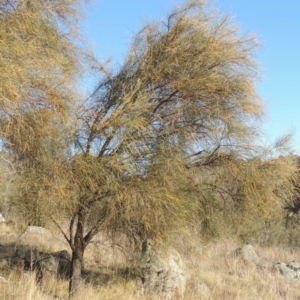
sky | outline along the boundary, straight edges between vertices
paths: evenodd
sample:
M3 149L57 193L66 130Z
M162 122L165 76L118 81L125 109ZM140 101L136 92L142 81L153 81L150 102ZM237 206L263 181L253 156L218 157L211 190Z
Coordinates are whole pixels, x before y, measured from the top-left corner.
M262 45L256 55L261 75L261 80L257 82L257 91L265 102L266 118L264 128L266 141L270 143L281 135L290 131L294 131L294 149L300 155L300 15L300 0L253 0L249 1L233 0L216 0L208 2L218 9L221 14L228 13L239 26L243 35L255 33ZM110 57L114 67L121 66L128 52L133 34L139 31L146 22L160 20L177 5L185 2L181 0L94 0L86 9L86 21L82 25L83 33L86 37L90 47L96 54L100 60L104 61Z

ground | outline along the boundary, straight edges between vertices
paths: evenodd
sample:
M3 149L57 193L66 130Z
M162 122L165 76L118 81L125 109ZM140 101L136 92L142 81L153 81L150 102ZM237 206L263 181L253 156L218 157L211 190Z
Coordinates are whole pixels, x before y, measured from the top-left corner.
M185 299L189 300L208 299L250 299L254 300L265 299L300 299L300 283L297 281L291 282L271 268L272 264L277 262L300 261L300 251L285 247L262 248L257 245L253 245L260 256L270 263L265 267L247 264L234 253L237 248L243 246L231 240L224 240L205 245L194 237L194 241L178 238L174 245L183 258L189 275L186 288ZM83 275L85 284L73 299L82 299L97 300L101 294L101 299L110 300L121 299L141 300L139 299L156 300L156 296L150 295L141 296L136 293L137 287L134 275L134 268L130 255L125 255L119 246L112 247L108 239L98 236L96 240L91 244L87 250L85 258L85 269ZM0 224L0 274L6 281L0 281L0 299L10 300L44 299L67 299L68 283L67 279L60 279L53 277L47 278L47 282L36 283L34 274L22 271L22 266L12 266L4 259L15 249L14 244L20 233L5 224ZM58 232L53 232L54 236L63 241Z

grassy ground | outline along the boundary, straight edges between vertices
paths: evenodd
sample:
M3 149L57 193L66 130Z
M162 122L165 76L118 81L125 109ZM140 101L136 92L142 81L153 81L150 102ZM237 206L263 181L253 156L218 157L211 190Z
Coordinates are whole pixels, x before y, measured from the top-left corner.
M279 261L286 263L293 260L300 261L300 251L293 251L288 248L279 247L263 248L254 245L257 252L269 262L270 267L262 268L247 265L239 259L231 255L240 245L232 241L221 241L204 246L196 242L192 244L177 241L177 249L183 256L189 276L186 289L185 300L208 299L250 299L254 300L265 299L269 300L282 299L300 299L300 283L290 282L271 268L273 264ZM128 265L122 252L117 248L113 249L104 243L90 245L86 253L84 278L85 283L75 296L73 300L94 300L98 299L105 300L113 300L117 299L132 300L146 299L157 300L153 295L141 296L136 293L137 289L134 278L129 271ZM8 281L0 283L0 299L14 300L67 299L68 284L67 280L57 279L53 277L46 278L42 284L36 284L34 274L24 272L19 268L12 269L7 265L0 265L0 275ZM7 226L0 228L0 244L12 242L14 236Z
M225 242L220 242L210 245L201 252L193 252L187 261L187 265L190 273L190 277L187 288L186 295L186 299L247 299L255 300L264 299L268 300L283 299L300 299L300 283L290 282L271 268L260 269L255 266L245 265L240 259L229 256L238 246L232 242ZM270 266L279 261L286 262L293 260L300 261L300 252L294 253L287 249L277 248L262 249L256 246L256 248L260 255L268 260ZM210 293L197 289L199 280L205 283L209 287Z

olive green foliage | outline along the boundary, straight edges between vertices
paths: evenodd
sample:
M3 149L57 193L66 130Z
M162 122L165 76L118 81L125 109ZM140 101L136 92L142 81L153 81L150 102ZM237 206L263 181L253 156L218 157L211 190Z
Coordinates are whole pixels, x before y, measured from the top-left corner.
M56 190L60 216L71 216L70 229L66 237L73 245L78 224L82 225L85 232L83 244L87 244L98 231L103 230L113 233L124 232L136 242L148 236L165 237L171 232L182 229L186 225L200 221L204 235L215 236L225 228L232 231L242 224L259 217L263 222L272 218L281 208L283 201L291 198L294 191L292 187L297 177L297 168L293 160L288 158L287 141L283 140L270 148L264 147L259 143L261 122L263 118L263 103L255 91L256 65L253 56L258 43L254 37L242 37L238 29L227 16L221 17L201 1L192 1L168 15L165 21L147 24L134 38L131 49L123 67L116 73L103 66L99 68L101 79L96 89L89 99L79 106L74 137L76 150L74 155L67 157L68 161L60 171L63 184ZM276 159L280 153L286 156Z
M44 189L49 186L49 171L53 169L52 162L56 160L59 151L63 151L63 147L70 147L62 142L63 136L59 130L63 123L69 120L70 105L78 99L77 92L74 84L81 71L81 50L75 43L76 33L74 29L79 16L79 7L80 1L59 0L55 1L43 1L27 0L12 1L0 1L0 132L2 149L9 151L17 163L16 167L18 170L13 191L14 197L13 202L20 204L20 211L35 223L40 223L34 220L42 218L35 213L34 219L29 216L37 207L45 204L37 205ZM23 202L19 203L20 198Z
M33 1L0 1L0 54L0 109L1 134L3 145L12 150L18 155L23 156L32 151L40 143L42 138L51 135L47 130L51 124L52 119L67 118L68 106L74 99L72 84L79 73L78 49L73 42L68 30L69 22L76 20L75 9L76 1Z
M113 232L120 231L141 238L148 236L162 237L171 231L183 227L188 222L193 222L199 218L208 220L215 206L222 211L219 204L226 196L239 211L246 211L250 207L266 214L273 199L268 193L273 186L267 188L269 181L259 182L270 173L271 163L264 152L258 149L259 128L263 115L263 104L255 90L256 66L253 56L258 43L254 37L242 37L238 30L228 17L220 17L201 1L192 1L168 15L165 21L147 24L134 38L130 52L122 68L117 74L107 71L107 67L100 68L102 78L94 93L79 112L79 126L76 143L78 154L75 158L72 167L73 188L78 190L78 201L74 207L74 219L79 210L83 215L83 223L90 228L86 241L102 228Z
M217 164L204 174L200 175L202 190L198 192L202 197L200 213L202 238L207 239L234 236L244 242L249 242L270 243L270 236L273 235L275 241L279 244L281 241L274 236L278 235L282 237L279 231L285 232L286 214L283 209L286 204L292 201L298 193L295 189L296 183L299 182L299 171L296 157L289 155L279 157L275 157L266 159L266 154L261 152L261 155L246 160L240 161L233 158L228 160L225 164ZM266 232L272 232L272 234L263 234ZM207 176L208 172L214 175Z

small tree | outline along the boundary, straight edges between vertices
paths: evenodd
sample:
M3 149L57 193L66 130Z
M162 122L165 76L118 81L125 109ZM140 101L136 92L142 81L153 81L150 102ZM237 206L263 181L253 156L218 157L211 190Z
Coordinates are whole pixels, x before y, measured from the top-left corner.
M226 159L220 159L209 166L204 168L199 168L197 173L198 185L189 196L201 198L199 205L199 215L201 238L209 240L226 236L233 236L247 242L263 238L263 231L266 229L270 230L269 225L281 219L283 212L283 208L287 203L291 203L295 197L299 196L299 191L294 187L299 181L299 168L295 156L289 154L289 150L279 149L280 145L277 143L269 148L257 147L254 156L244 158L226 155ZM286 147L288 145L287 141L283 141ZM278 157L278 152L283 154Z
M239 162L247 160L247 168L243 173L252 172L254 160L263 112L263 104L255 90L256 67L253 55L258 41L253 37L243 37L227 17L221 18L200 1L190 1L167 16L166 21L148 24L136 35L130 52L121 70L115 75L101 67L102 79L95 91L78 113L79 126L76 135L75 147L78 151L70 160L66 173L72 183L73 193L67 202L71 219L67 239L73 251L70 293L74 292L79 285L84 251L91 239L102 229L112 233L123 232L137 241L149 236L160 238L165 237L169 231L180 228L197 217L204 198L204 189L214 192L214 185L199 183L199 172L208 176L216 176L218 168L212 168L217 164L221 165L228 181L236 179ZM245 181L240 183L246 197L250 189ZM260 200L263 204L266 199L263 193ZM249 196L246 201L254 199Z

